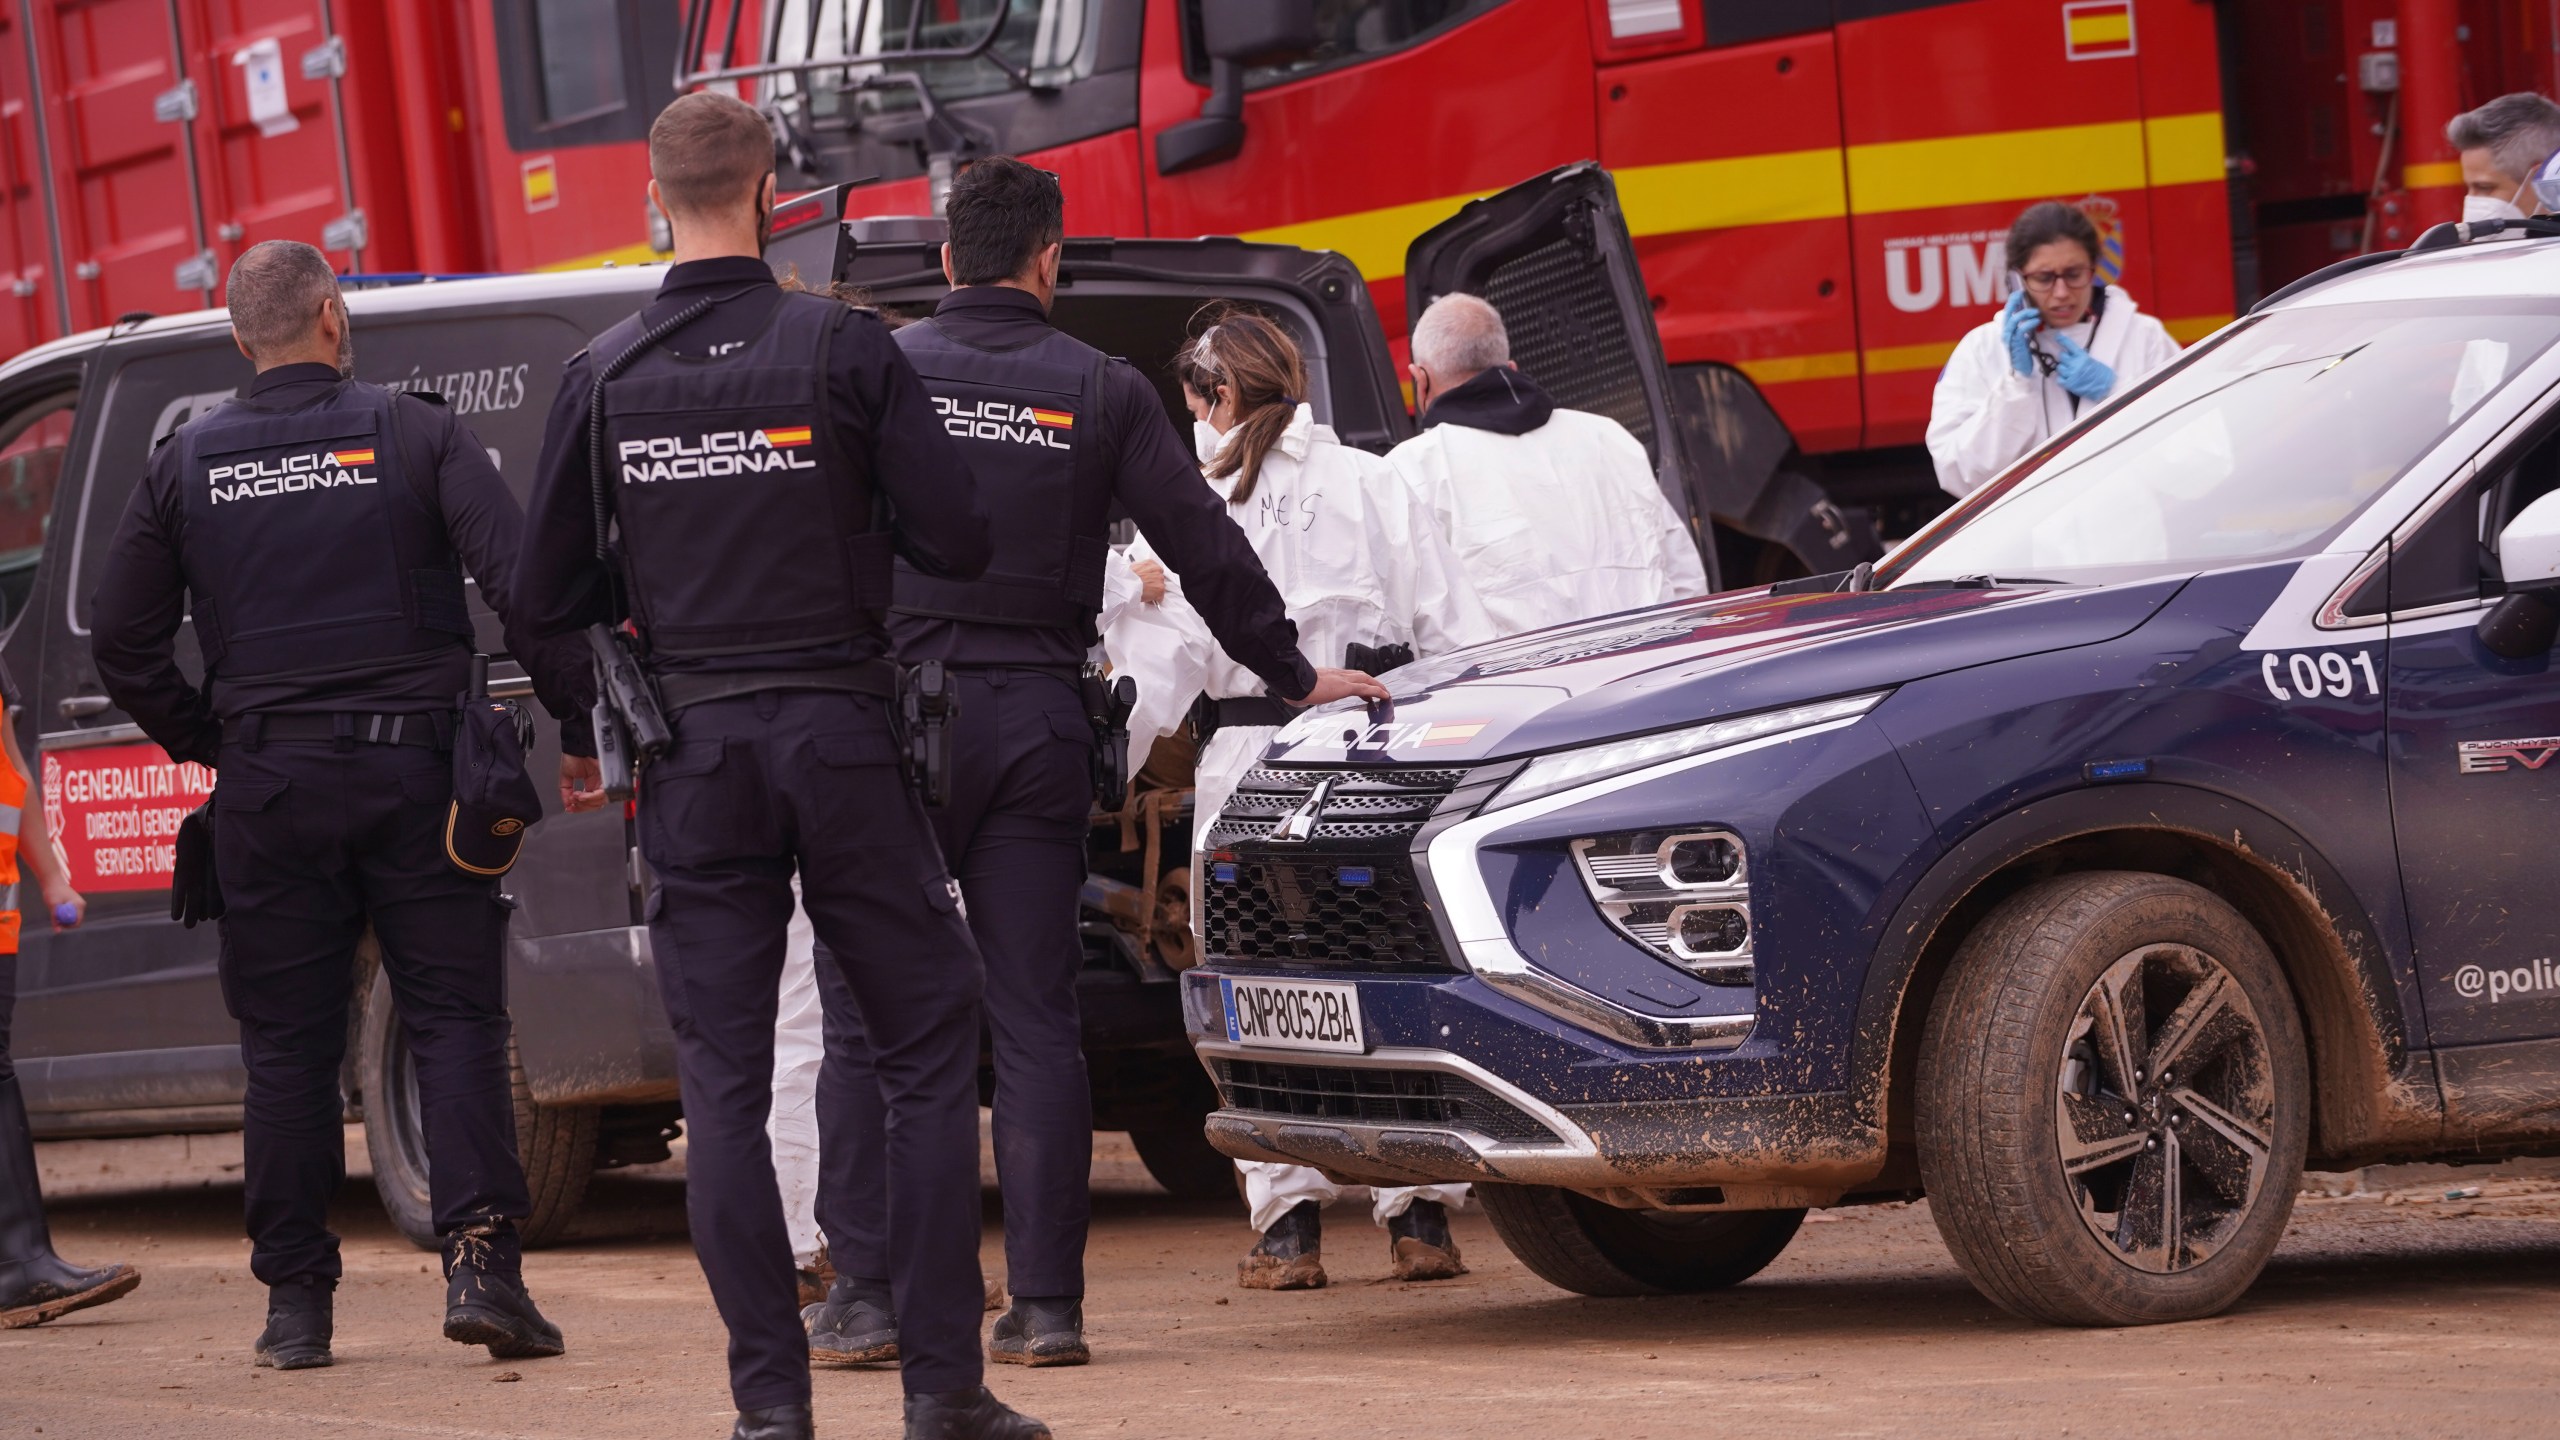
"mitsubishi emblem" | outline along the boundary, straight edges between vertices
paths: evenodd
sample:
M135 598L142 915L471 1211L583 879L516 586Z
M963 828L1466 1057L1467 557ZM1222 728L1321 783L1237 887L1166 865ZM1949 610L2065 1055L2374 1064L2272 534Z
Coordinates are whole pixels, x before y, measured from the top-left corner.
M1267 838L1268 843L1305 844L1312 839L1319 824L1335 778L1327 775L1320 780L1302 803L1279 822Z

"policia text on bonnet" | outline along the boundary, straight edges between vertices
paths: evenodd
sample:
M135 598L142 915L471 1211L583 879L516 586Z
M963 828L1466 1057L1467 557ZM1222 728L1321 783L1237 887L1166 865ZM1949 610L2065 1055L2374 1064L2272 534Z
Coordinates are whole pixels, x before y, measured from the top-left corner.
M510 1358L561 1354L561 1338L522 1290L516 1226L531 1208L514 1143L502 946L506 913L490 863L467 868L448 851L457 711L473 665L463 575L474 575L563 732L564 777L589 768L581 658L571 647L526 644L510 584L523 517L481 444L438 400L353 381L349 317L325 257L307 244L265 241L242 254L227 280L234 336L258 369L246 392L182 427L158 449L117 530L94 603L96 667L114 701L175 758L218 767L212 847L225 888L220 977L247 1069L244 1184L253 1273L269 1287L269 1326L256 1345L259 1364L292 1369L328 1364L339 1247L324 1218L344 1157L339 1086L357 941L372 926L413 1058L430 1148L432 1201L449 1283L445 1335ZM190 609L204 659L204 687L191 684L174 658L175 634Z
M539 634L568 638L597 623L623 628L641 687L663 711L672 742L637 775L640 844L653 876L646 907L688 1123L691 1227L729 1342L736 1436L773 1440L810 1434L808 1352L767 1133L777 995L795 867L815 931L894 1060L879 1067L893 1130L887 1182L900 1188L892 1279L903 1325L907 1434L1028 1440L1048 1431L1002 1406L980 1384L976 1061L982 968L919 801L902 775L890 714L897 681L883 624L892 549L923 574L973 578L988 565L987 521L976 490L907 364L876 316L778 287L760 257L773 197L771 131L751 107L703 92L678 99L652 125L650 197L672 220L676 258L655 301L570 361L546 433L518 581ZM602 444L608 482L601 516L591 488L590 446Z
M903 660L949 665L960 690L952 801L932 816L985 961L996 1079L994 1119L1012 1309L995 1323L991 1358L1025 1364L1079 1363L1087 1355L1081 1325L1092 1122L1075 983L1083 959L1077 926L1095 738L1079 677L1096 639L1110 513L1116 504L1183 579L1187 594L1226 651L1295 705L1387 692L1367 675L1310 666L1283 604L1250 544L1211 490L1145 377L1049 325L1064 231L1063 195L1055 176L1014 159L977 161L952 183L943 266L954 287L930 317L895 333L967 463L990 518L994 557L981 578L939 577L901 566L889 625ZM866 1044L860 1027L876 1013L828 995L827 1088L850 1099L824 1111L819 1217L840 1280L811 1325L812 1348L841 1355L869 1353L873 1338L911 1335L910 1316L886 1310L881 1284L893 1254L884 1189L862 1178L877 1171L882 1123L872 1057L892 1047Z

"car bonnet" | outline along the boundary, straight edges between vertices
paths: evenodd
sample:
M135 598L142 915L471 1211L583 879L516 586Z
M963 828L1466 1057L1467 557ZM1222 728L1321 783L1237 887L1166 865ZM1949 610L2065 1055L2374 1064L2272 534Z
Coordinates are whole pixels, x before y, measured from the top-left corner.
M2094 589L1934 589L1851 594L1731 594L1537 631L1390 671L1393 702L1369 707L1348 703L1312 710L1282 730L1266 757L1280 763L1462 764L1563 748L1834 696L1858 693L2009 658L2098 643L2137 628L2185 583L2177 577Z

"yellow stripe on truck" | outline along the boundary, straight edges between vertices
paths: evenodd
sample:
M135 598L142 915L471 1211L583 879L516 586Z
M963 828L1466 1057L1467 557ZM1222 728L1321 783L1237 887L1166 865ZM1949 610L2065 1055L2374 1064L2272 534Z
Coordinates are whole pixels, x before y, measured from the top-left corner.
M2404 187L2411 190L2463 186L2465 182L2458 162L2441 161L2404 165L2403 176Z
M1612 171L1631 234L1651 236L1811 220L2221 180L2225 173L2221 116L2211 110L2150 120L2013 131L1629 167ZM1243 239L1342 252L1372 281L1402 276L1410 243L1477 195L1462 194L1246 232Z
M1758 386L1819 379L1854 378L1859 374L1859 354L1855 351L1840 351L1795 356L1737 360L1733 364Z
M1828 148L1733 158L1630 167L1612 172L1630 232L1645 236L1829 218L1847 213L1848 201L1840 151Z

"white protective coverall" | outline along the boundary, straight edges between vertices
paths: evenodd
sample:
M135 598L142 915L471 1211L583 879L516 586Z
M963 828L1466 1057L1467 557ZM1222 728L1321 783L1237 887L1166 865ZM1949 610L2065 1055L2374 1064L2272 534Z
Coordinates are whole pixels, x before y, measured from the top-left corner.
M1421 497L1502 636L1703 595L1708 587L1695 539L1662 492L1641 443L1618 422L1593 413L1557 408L1543 424L1516 435L1444 421L1396 447L1388 459Z
M1961 498L2075 421L2093 402L2076 400L2049 375L2020 376L2013 367L2003 337L2003 320L1998 315L1962 337L1937 382L1925 438L1942 488ZM2180 347L2158 320L2142 312L2128 293L2113 286L2107 288L2104 311L2093 326L2087 319L2064 333L2115 372L2113 395L2121 395L2180 354ZM2054 352L2049 337L2043 338L2043 349Z
M1312 666L1340 666L1350 645L1409 645L1420 659L1493 638L1492 624L1416 497L1383 460L1340 443L1303 403L1262 464L1252 496L1228 510L1253 545L1297 626L1300 649ZM1130 726L1134 758L1182 721L1195 695L1238 699L1266 693L1259 679L1220 650L1179 592L1179 577L1170 575L1163 604L1119 607L1104 641L1116 672L1136 675L1142 700ZM1276 726L1220 728L1199 757L1195 780L1194 883L1198 885L1197 848L1215 815L1276 734ZM1330 1203L1342 1189L1310 1167L1239 1161L1257 1232L1302 1200ZM1421 1198L1460 1207L1468 1190L1464 1184L1375 1190L1372 1215L1382 1225ZM1204 461L1214 458L1225 437L1203 424L1194 432ZM1238 476L1207 482L1223 496L1232 495Z
M822 1244L814 1212L819 1176L819 1138L814 1106L816 1082L823 1057L823 1014L814 971L814 931L800 900L800 884L796 874L792 882L794 905L787 931L776 1024L772 1106L768 1118L768 1134L796 1267L811 1269Z

